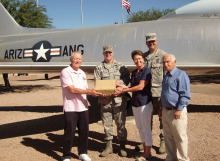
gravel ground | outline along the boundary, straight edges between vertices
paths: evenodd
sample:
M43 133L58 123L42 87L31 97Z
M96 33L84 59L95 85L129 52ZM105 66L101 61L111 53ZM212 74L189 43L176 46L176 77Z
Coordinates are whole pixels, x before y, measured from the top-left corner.
M6 92L3 84L2 75L0 78L0 140L0 161L45 161L60 160L62 153L63 125L62 100L62 96L59 78L59 73L49 74L49 80L44 80L44 75L40 74L32 74L28 76L9 76L10 82L16 92ZM215 161L220 160L220 127L219 123L220 115L220 74L215 72L207 73L203 74L192 71L188 71L191 81L191 89L192 99L188 108L188 126L189 148L189 156L192 161ZM89 146L88 153L93 161L106 161L110 160L125 161L134 160L134 156L139 155L133 148L140 142L138 132L133 119L130 106L129 109L126 126L128 131L128 141L126 146L128 153L128 157L122 158L118 156L119 146L115 136L113 143L114 153L105 158L100 158L99 155L105 146L104 139L104 132L100 121L99 106L96 98L88 97L90 105L90 123ZM161 155L157 154L159 143L159 124L158 117L154 114L153 134L152 161L159 161L165 159L165 154ZM72 149L73 157L71 160L78 160L77 145L76 141ZM89 88L93 88L93 79L92 75L88 75Z

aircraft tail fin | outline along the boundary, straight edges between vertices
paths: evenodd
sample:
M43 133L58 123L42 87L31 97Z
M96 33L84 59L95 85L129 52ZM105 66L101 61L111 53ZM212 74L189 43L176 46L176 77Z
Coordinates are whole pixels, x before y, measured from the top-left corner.
M0 35L11 35L20 33L21 28L22 28L14 19L8 12L0 2Z

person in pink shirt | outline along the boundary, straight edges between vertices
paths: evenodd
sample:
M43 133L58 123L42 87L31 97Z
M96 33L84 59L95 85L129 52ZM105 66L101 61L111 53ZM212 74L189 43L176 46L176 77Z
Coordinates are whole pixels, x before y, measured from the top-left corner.
M80 68L82 61L82 56L80 52L77 51L72 53L72 55L70 58L71 64L67 67L62 70L60 77L63 96L63 108L65 121L64 134L63 157L63 161L70 161L71 157L71 149L73 145L73 140L75 135L76 127L78 128L79 136L78 149L79 159L85 161L92 161L87 154L88 143L89 121L88 109L87 96L85 95L91 95L96 96L99 94L94 89L92 90L88 89L87 78L86 80L86 75Z

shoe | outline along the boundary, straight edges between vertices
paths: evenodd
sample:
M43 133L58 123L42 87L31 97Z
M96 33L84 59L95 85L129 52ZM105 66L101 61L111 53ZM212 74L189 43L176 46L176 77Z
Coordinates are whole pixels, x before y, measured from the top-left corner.
M161 140L160 145L160 147L158 151L159 154L164 154L165 152L165 141L163 140Z
M125 146L125 141L121 141L120 144L120 149L121 147L119 154L121 157L126 157L127 155L126 149Z
M104 151L100 154L100 157L107 157L108 155L113 153L112 142L112 140L108 140L107 142L106 140L106 147Z
M62 157L62 161L70 161L71 157L72 156L64 156L66 157Z
M64 159L62 160L64 161L70 161L70 159L68 158Z
M80 154L79 159L83 161L91 161L91 160L87 154Z
M141 156L136 157L135 160L136 161L145 161L151 159L152 159L152 155L151 154L145 158L143 156L141 159Z
M135 161L146 161L146 159L144 158L136 158Z
M140 151L144 150L143 145L144 144L138 144L140 145L136 145L135 148L136 151Z
M152 155L151 154L145 158L147 160L152 159Z

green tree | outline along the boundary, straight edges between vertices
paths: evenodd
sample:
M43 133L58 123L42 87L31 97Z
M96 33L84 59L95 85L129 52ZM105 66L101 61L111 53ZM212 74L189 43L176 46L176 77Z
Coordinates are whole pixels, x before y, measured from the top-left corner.
M36 2L33 0L25 0L21 1L17 0L0 0L0 1L2 4L8 11L18 24L19 24L24 27L35 28L47 28L52 27L51 22L52 24L52 19L48 17L45 13L46 13L46 8L43 6L36 6ZM8 75L7 73L3 73L4 83L5 81L5 86L7 91L14 91L9 82Z
M25 0L21 1L17 0L0 0L1 2L11 15L16 21L19 24L24 27L35 28L48 28L52 27L51 22L52 24L52 19L47 16L46 13L47 11L45 7L40 5L37 8L36 3L36 1L34 0Z
M135 13L130 13L132 14L128 16L127 22L134 22L145 21L149 21L156 20L165 15L175 10L173 9L165 9L161 11L159 9L151 8L153 9L149 9L145 11L139 11Z

